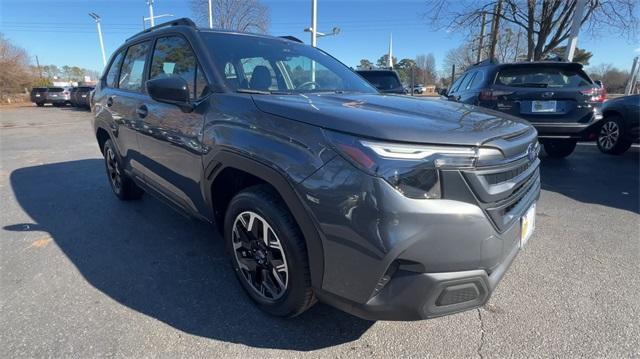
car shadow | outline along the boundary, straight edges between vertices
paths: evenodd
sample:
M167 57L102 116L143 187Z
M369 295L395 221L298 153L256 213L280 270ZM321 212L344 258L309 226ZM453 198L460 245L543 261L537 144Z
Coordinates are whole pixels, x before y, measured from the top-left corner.
M559 193L580 202L595 204L640 213L640 148L632 147L624 154L617 156L602 154L594 144L581 144L572 155L564 159L553 159L541 154L541 169L542 189L548 191Z
M246 296L236 279L224 250L223 241L212 226L181 216L147 194L138 202L121 202L114 197L105 178L103 162L97 158L20 168L11 173L10 180L16 199L34 223L15 223L4 226L5 231L46 231L89 283L119 303L190 334L254 347L308 351L351 342L361 337L373 323L352 316L325 305L318 304L302 315L292 319L280 319L263 314Z

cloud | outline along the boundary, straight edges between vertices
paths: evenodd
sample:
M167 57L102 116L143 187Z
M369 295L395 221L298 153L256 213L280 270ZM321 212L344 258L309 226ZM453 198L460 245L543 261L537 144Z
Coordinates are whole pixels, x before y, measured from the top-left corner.
M640 48L637 48L633 51L636 52L640 52Z

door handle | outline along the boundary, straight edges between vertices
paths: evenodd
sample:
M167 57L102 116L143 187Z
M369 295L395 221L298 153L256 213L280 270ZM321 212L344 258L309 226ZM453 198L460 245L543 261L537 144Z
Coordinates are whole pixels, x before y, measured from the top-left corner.
M113 97L108 97L108 98L106 103L107 107L111 107L113 104Z
M145 105L140 105L136 110L137 115L141 118L145 118L147 116L148 112L147 106Z

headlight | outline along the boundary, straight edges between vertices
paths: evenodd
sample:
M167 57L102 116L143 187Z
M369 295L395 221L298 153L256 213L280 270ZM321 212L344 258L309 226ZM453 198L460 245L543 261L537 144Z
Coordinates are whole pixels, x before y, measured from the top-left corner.
M503 156L497 149L455 146L433 146L382 142L358 139L352 136L326 130L327 137L346 158L368 173L383 178L407 197L421 199L441 198L440 169L461 169L474 167L480 155L484 157Z

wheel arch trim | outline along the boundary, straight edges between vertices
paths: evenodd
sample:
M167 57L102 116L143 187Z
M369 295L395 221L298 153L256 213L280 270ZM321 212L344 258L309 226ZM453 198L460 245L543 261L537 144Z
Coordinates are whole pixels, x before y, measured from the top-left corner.
M260 179L274 187L289 209L304 236L308 255L312 286L321 289L324 271L324 252L320 232L291 183L280 173L267 165L238 153L225 150L222 150L211 157L205 166L203 188L205 198L213 213L214 200L212 197L211 188L218 175L225 169L230 168L245 172Z

